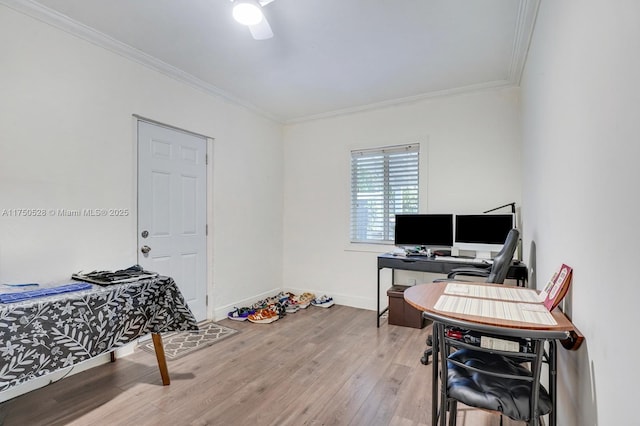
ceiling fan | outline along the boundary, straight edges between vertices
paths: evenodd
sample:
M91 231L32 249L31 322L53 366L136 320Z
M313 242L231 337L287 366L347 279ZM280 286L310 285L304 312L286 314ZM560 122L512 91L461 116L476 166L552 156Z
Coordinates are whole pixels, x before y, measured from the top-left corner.
M273 33L270 26L263 13L262 8L275 0L231 0L234 4L232 13L235 20L240 23L248 27L254 39L259 40L269 39L273 37Z

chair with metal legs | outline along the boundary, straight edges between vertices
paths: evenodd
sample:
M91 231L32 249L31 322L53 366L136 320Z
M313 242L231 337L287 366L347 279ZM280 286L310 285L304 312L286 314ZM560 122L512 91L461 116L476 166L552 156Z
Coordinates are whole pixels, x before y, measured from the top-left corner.
M552 412L553 402L549 393L540 383L540 379L542 363L550 357L545 351L545 339L515 339L521 350L517 352L489 349L478 346L456 333L451 333L452 327L444 323L434 323L434 336L438 343L440 363L440 425L445 425L448 411L450 426L456 426L457 408L458 402L469 406L498 412L503 415L519 421L525 421L529 425L538 425L541 417ZM550 352L556 348L550 345Z

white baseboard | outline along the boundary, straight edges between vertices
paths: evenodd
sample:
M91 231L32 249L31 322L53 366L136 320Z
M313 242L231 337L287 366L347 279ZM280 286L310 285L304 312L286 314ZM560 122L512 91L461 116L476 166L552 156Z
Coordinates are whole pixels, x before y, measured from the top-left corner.
M283 289L279 288L276 288L271 290L270 290L249 298L243 299L221 307L215 308L213 313L214 317L213 320L216 321L227 318L228 313L232 311L236 308L249 306L258 301L277 294Z
M375 311L376 309L376 299L346 295L338 293L331 293L331 294L320 291L306 289L292 288L287 288L282 291L287 291L298 295L307 292L313 293L318 297L325 295L332 297L335 303L340 305L363 309Z
M253 297L238 301L215 309L214 312L214 321L227 318L227 314L235 308L249 306L259 300L275 295L281 291L294 293L298 295L308 291L320 296L326 293L309 289L291 288L277 288L260 294ZM333 298L336 304L357 308L376 311L376 300L363 297L357 297L341 294L326 294Z

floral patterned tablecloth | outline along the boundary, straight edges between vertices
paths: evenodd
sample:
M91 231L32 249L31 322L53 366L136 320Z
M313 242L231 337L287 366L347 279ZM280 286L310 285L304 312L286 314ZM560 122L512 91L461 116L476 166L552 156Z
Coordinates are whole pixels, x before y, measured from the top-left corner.
M161 276L136 282L102 287L93 284L92 289L33 299L27 301L0 305L0 391L4 391L14 386L111 351L151 332L199 330L195 319L173 279Z

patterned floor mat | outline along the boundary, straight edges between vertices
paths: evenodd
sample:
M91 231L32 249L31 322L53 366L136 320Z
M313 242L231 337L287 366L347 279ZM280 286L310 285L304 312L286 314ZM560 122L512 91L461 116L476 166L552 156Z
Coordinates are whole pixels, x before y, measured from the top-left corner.
M208 322L199 325L200 331L194 332L163 333L162 337L165 355L168 360L176 359L202 348L209 346L237 333L238 331L225 326L220 325L214 322ZM155 354L153 342L151 340L140 345L143 350Z

